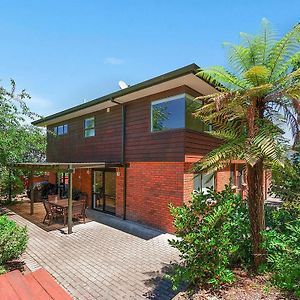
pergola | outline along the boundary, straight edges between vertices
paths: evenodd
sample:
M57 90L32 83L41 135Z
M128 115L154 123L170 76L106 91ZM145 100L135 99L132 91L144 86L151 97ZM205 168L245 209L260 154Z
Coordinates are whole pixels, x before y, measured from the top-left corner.
M72 217L72 205L73 201L72 197L73 185L73 174L76 169L86 169L101 168L118 167L122 165L119 163L96 162L82 163L73 163L65 162L67 163L55 162L43 162L41 163L15 163L8 166L11 169L19 169L26 170L30 172L31 179L34 171L53 172L63 172L68 173L68 230L68 234L72 234L72 224L73 226ZM31 187L30 206L30 214L34 214L34 203L33 190ZM32 186L32 179L31 184Z

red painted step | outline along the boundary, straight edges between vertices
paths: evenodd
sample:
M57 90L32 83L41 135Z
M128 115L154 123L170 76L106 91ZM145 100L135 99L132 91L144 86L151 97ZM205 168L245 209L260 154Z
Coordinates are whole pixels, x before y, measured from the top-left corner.
M29 273L24 276L24 277L26 280L31 289L32 292L35 298L33 299L38 300L50 300L52 299L49 294L48 294L34 277L32 273Z
M18 300L19 298L17 294L6 277L3 275L1 275L0 278L0 299L3 300Z
M6 279L8 280L11 286L18 296L17 300L18 299L23 300L35 300L30 288L20 271L16 270L5 274Z
M0 276L0 300L71 300L73 299L54 279L48 272L43 269L38 269L37 271L23 275L17 270L4 274Z
M57 300L72 300L73 298L62 288L46 270L42 269L38 269L38 270L32 273L32 274L36 280L43 288L49 295L52 299Z

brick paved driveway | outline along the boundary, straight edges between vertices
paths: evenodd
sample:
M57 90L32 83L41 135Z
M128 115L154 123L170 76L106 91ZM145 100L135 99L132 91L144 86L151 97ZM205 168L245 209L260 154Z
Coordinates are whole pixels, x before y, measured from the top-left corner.
M148 231L150 238L144 239L139 237L94 221L85 224L75 225L73 234L67 236L59 231L47 232L12 212L10 217L22 225L27 225L29 232L29 244L24 259L31 271L42 266L55 277L57 281L77 299L171 299L176 294L171 290L170 283L162 278L162 273L170 267L170 262L178 259L178 252L169 246L167 240L171 235Z

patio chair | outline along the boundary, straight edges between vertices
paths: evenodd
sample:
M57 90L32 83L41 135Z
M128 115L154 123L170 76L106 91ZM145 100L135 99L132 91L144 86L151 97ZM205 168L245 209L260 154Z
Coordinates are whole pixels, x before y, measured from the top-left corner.
M53 220L56 216L56 211L55 207L54 207L46 200L43 201L43 202L46 213L45 217L44 217L43 221L44 225L47 219L48 221L48 226L50 225Z
M85 217L86 201L84 200L77 200L79 201L74 201L73 206L73 210L72 208L73 214L73 219L78 219L82 218L84 223L85 223L85 221L86 215Z
M56 194L49 194L48 197L48 201L53 201L55 202L61 200L60 196ZM63 209L58 207L55 207L55 212L60 215L63 215Z

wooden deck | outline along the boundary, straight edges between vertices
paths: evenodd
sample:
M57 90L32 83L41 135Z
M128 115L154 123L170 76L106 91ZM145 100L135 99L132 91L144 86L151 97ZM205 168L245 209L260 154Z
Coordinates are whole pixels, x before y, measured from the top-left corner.
M9 209L31 222L38 226L46 231L59 230L65 227L63 223L63 218L61 217L54 221L51 225L43 224L43 220L45 216L45 210L42 202L38 202L34 203L34 214L30 216L30 204L29 200L25 201L14 204L7 207ZM83 221L74 221L74 225L75 225L82 222ZM86 223L90 221L90 219L86 219Z
M23 275L20 271L16 270L2 275L0 277L0 290L1 300L66 300L71 300L73 299L54 279L46 270L42 269L38 269L37 271Z

